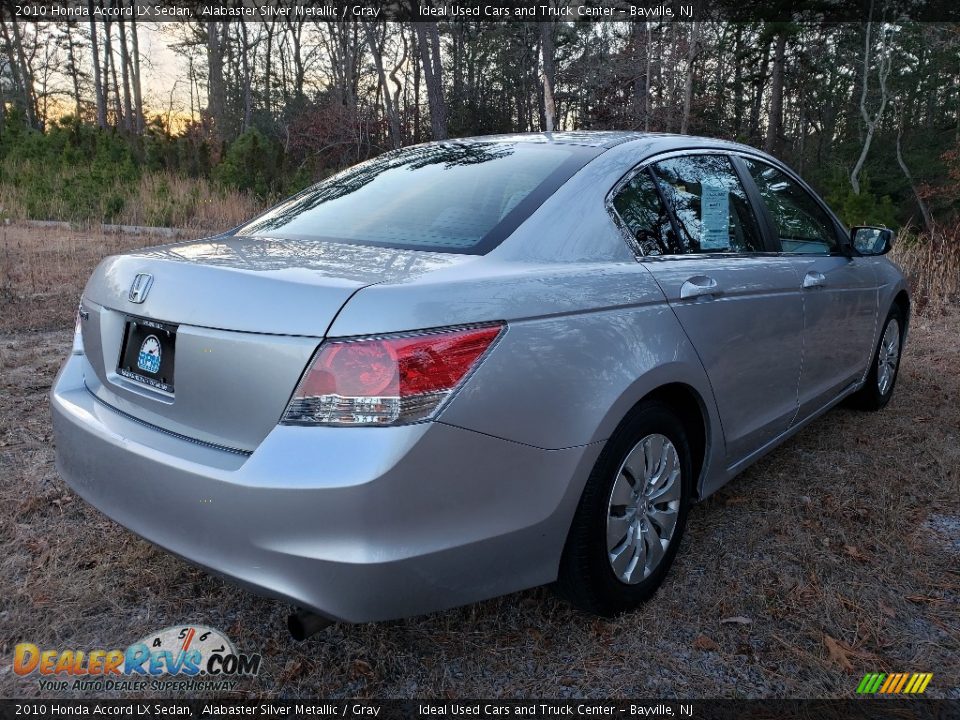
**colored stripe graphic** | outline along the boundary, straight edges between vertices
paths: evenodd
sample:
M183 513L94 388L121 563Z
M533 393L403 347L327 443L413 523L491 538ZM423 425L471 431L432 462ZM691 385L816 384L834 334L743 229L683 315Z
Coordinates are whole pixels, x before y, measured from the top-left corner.
M933 677L933 673L866 673L856 688L856 694L922 694Z
M900 677L894 688L892 688L890 692L895 693L900 693L903 687L911 676L909 673L903 673Z
M885 694L889 692L891 688L896 682L899 678L898 674L895 673L888 676L887 679L882 686L879 691L880 694Z

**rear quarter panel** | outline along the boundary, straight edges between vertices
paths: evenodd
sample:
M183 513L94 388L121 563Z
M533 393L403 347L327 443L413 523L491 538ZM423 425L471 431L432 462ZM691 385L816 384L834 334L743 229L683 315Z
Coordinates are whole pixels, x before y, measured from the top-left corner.
M330 333L332 337L393 332L497 320L507 321L507 331L438 417L441 422L545 449L567 448L605 441L630 409L649 392L668 383L684 383L693 389L707 409L708 454L704 477L715 467L722 467L723 438L710 387L700 361L655 281L642 265L631 260L625 262L563 265L489 264L487 275L468 278L434 278L407 286L375 286L359 292L338 316Z

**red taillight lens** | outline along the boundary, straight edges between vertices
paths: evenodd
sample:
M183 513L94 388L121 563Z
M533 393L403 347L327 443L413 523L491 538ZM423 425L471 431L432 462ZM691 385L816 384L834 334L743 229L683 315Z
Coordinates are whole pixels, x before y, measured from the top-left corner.
M434 415L448 395L459 385L502 331L503 324L431 332L415 335L326 342L319 348L285 412L281 422L293 424L359 425L383 425L416 422Z

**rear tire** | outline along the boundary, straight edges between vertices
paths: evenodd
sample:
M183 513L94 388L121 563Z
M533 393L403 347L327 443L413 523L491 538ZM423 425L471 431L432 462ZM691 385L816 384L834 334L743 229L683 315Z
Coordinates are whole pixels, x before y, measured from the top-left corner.
M850 397L850 405L858 409L869 411L876 411L885 407L891 399L896 383L902 350L905 321L904 313L900 305L893 305L883 326L873 360L863 387Z
M647 401L637 406L622 422L605 446L587 482L572 524L561 559L556 591L581 610L601 616L610 617L636 608L656 592L672 565L684 531L693 489L691 450L684 424L668 404L658 401Z

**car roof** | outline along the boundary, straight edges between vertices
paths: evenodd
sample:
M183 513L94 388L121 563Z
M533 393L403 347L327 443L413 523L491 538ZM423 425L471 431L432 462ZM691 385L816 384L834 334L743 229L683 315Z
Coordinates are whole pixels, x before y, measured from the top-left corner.
M664 146L674 147L680 142L686 147L719 148L736 149L744 151L759 152L756 148L727 140L697 136L677 134L614 130L580 130L574 131L507 134L458 138L452 138L447 142L507 142L511 143L522 142L550 144L578 145L605 149L609 149L621 144L633 141L645 140L653 144L660 140Z

